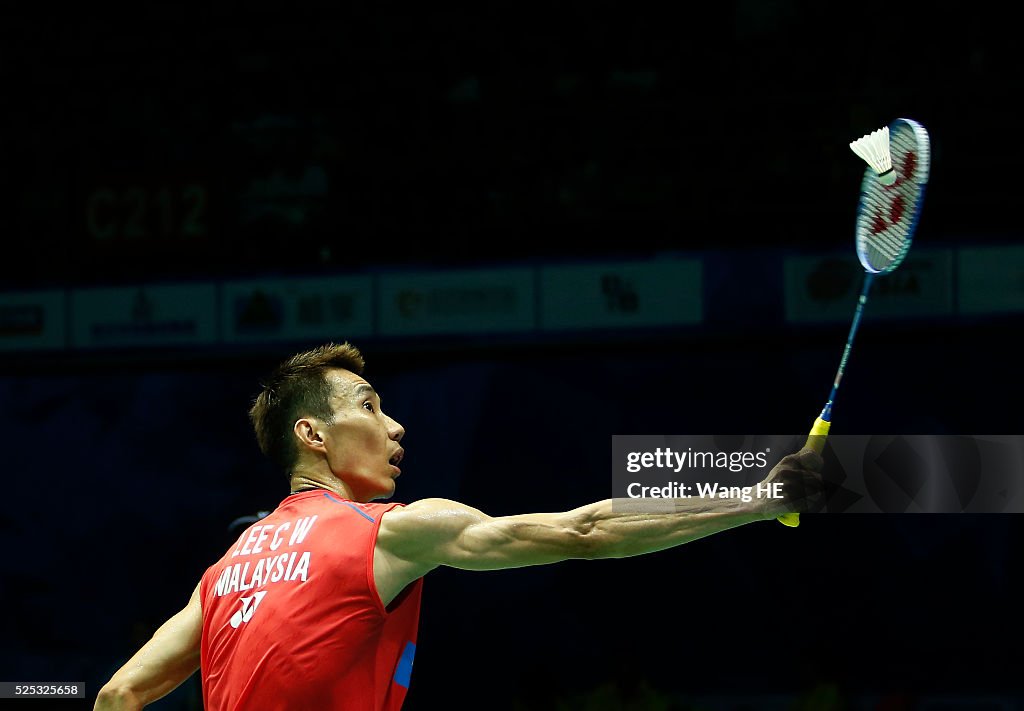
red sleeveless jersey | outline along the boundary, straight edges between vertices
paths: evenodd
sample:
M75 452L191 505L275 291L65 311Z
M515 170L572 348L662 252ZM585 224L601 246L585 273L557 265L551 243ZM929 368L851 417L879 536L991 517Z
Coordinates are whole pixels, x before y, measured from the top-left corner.
M288 496L273 513L249 527L227 553L204 573L200 585L202 610L201 671L205 711L312 711L394 711L400 708L408 689L416 643L423 579L411 583L386 609L379 598L373 579L373 554L382 514L402 504L357 503L320 489Z

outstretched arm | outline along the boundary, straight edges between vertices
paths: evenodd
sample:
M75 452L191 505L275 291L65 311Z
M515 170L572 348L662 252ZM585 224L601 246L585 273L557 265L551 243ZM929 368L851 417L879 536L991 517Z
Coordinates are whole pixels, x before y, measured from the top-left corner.
M568 559L620 558L651 553L755 521L773 519L786 511L808 511L809 501L821 491L820 456L807 448L782 459L765 481L783 483L784 499L770 504L764 499L675 499L673 513L637 512L636 500L624 499L618 507L611 498L561 513L537 513L493 518L471 507L446 499L425 499L388 513L382 518L377 545L388 561L387 570L410 581L441 565L470 570L494 570L552 563Z
M94 711L135 711L171 692L199 668L202 616L199 589L197 584L187 605L159 628L152 637L126 664L120 668L100 691L94 706Z

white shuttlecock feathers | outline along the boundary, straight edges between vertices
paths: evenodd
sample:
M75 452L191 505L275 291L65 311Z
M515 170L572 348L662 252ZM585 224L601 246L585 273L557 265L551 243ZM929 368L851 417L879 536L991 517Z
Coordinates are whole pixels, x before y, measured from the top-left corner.
M893 185L896 177L892 168L889 134L889 127L883 127L850 143L851 150L865 161L874 169L883 185Z

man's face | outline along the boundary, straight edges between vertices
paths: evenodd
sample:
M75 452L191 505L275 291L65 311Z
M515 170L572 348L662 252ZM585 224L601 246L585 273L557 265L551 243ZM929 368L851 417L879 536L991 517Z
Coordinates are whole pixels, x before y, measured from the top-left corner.
M395 489L395 479L401 472L397 465L405 453L399 443L405 432L402 426L382 411L379 397L366 380L347 370L337 369L329 371L326 377L332 388L331 404L335 415L333 424L324 426L324 440L329 468L350 488L354 500L363 502L392 496Z

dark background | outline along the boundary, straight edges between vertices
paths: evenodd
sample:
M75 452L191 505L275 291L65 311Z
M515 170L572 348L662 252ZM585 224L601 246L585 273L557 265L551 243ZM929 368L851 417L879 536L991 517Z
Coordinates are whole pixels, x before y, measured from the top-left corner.
M925 12L913 6L750 1L686 6L613 2L550 4L288 6L240 11L142 6L115 14L92 6L5 9L0 34L4 111L0 113L0 285L4 290L257 275L349 273L381 269L649 257L671 251L844 248L849 245L862 166L845 144L903 115L921 121L932 133L933 163L918 244L1020 244L1016 101L1024 84L1017 26L988 2L951 4ZM754 695L747 708L769 708L771 694L809 698L801 708L947 708L1020 703L1021 524L1017 515L850 515L810 517L799 530L763 523L643 558L489 573L438 570L426 582L420 645L407 708L628 708L609 699L672 697L680 708L742 708L715 695ZM4 482L0 678L85 681L91 695L187 597L201 573L231 543L230 521L276 505L288 488L260 457L244 415L262 374L306 342L248 349L132 351L3 356L0 392ZM569 339L366 339L367 375L408 433L398 501L445 495L496 515L571 508L606 496L611 434L805 431L835 370L846 326L805 328L765 323L711 332L605 333ZM839 405L847 432L1018 434L1016 316L884 324L866 319ZM195 678L153 708L198 709Z

